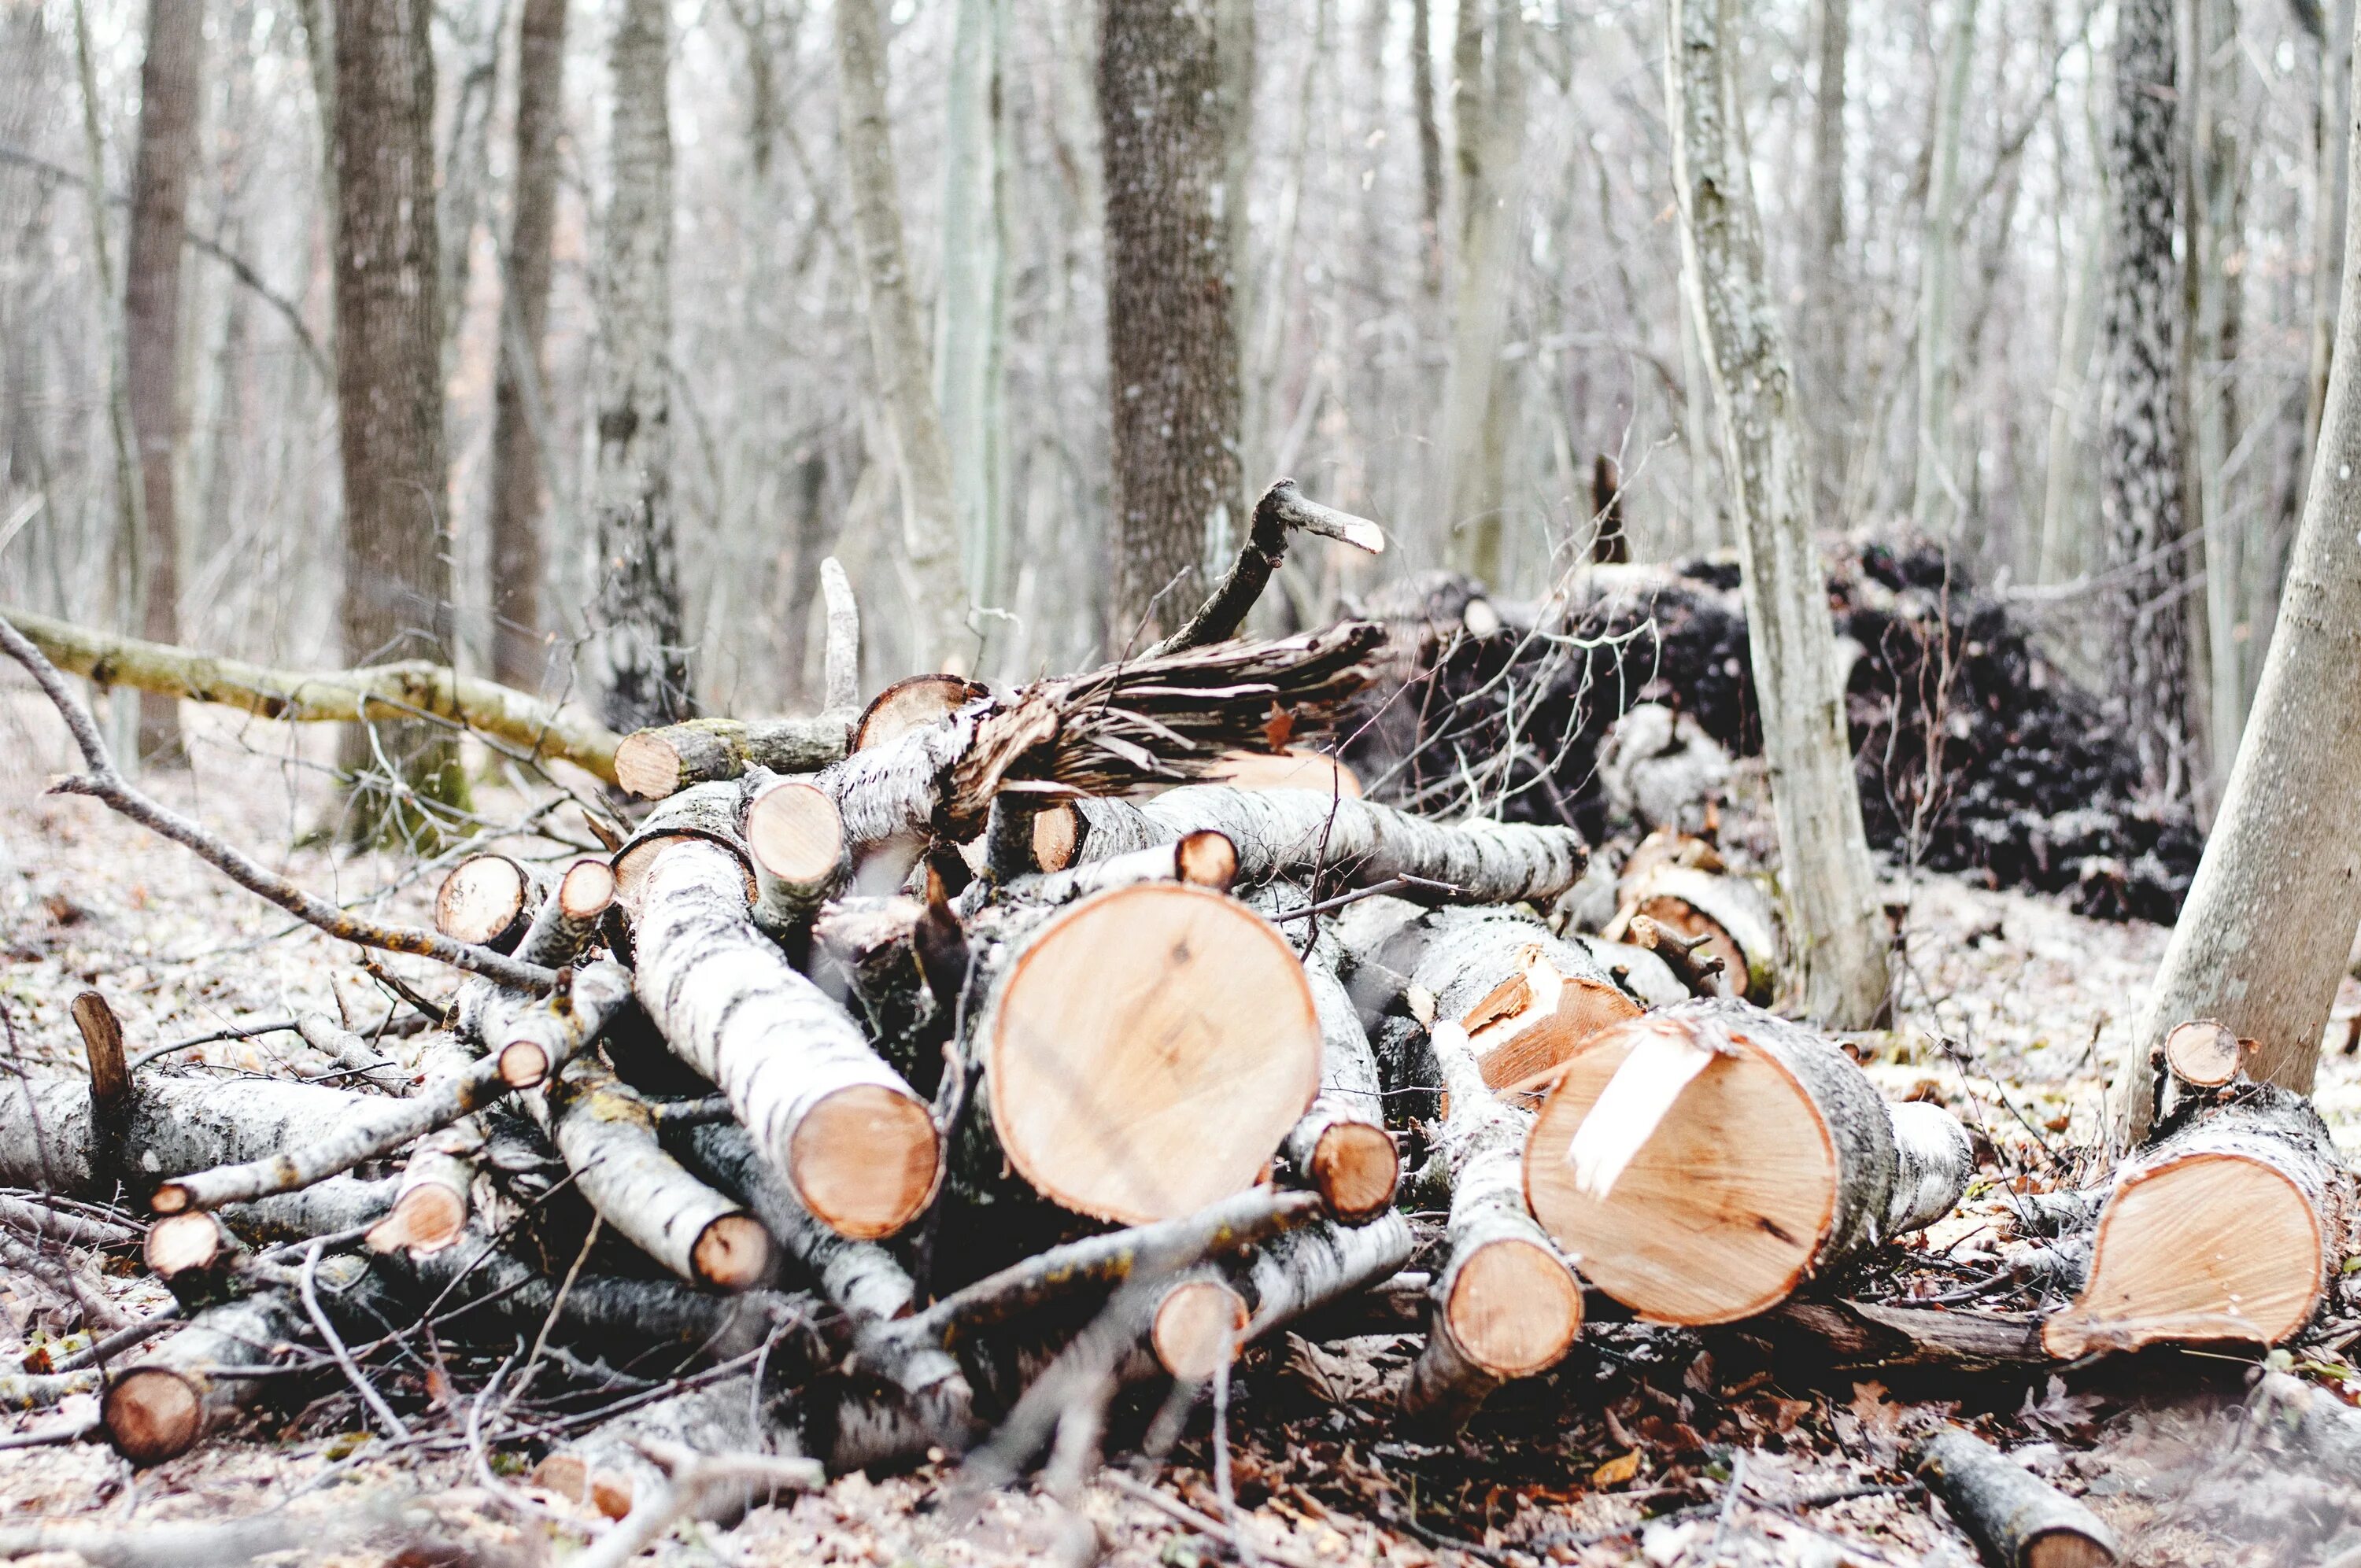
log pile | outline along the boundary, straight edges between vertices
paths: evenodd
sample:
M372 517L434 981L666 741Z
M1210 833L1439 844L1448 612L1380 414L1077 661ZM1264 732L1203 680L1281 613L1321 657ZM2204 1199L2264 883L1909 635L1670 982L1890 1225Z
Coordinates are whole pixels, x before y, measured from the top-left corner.
M1761 737L1736 565L1708 557L1668 567L1592 567L1558 597L1532 607L1496 602L1473 580L1438 574L1397 584L1353 609L1389 626L1388 682L1366 703L1345 756L1376 798L1424 809L1455 808L1471 795L1514 820L1575 825L1595 845L1630 828L1698 831L1708 824L1652 808L1649 770L1710 776L1713 754L1759 754ZM2078 913L2170 922L2192 876L2202 838L2190 811L2144 800L2138 763L2098 702L2044 653L2020 605L1972 584L1938 550L1872 544L1834 554L1830 579L1865 825L1873 847L1929 867L2070 896ZM1666 710L1641 734L1609 735L1627 713L1646 704ZM1702 789L1675 789L1676 804L1705 798Z
M1967 1133L1943 1110L1884 1102L1839 1041L1773 1014L1778 938L1759 894L1678 829L1600 869L1566 824L1452 818L1360 797L1335 766L1242 766L1322 740L1366 698L1383 632L1357 622L1274 642L1209 641L1005 692L938 675L896 685L858 713L842 678L821 721L706 722L623 739L616 775L652 801L602 853L555 863L478 854L444 877L432 932L355 920L146 798L116 773L87 710L4 620L0 642L40 679L82 746L89 772L62 784L148 823L341 938L447 961L460 978L401 1035L301 1023L336 1085L134 1069L103 998L78 1006L89 1075L13 1080L0 1126L0 1184L25 1189L44 1246L137 1249L175 1307L15 1391L38 1403L103 1387L96 1432L137 1464L165 1461L239 1421L339 1388L390 1439L451 1408L420 1350L473 1358L477 1413L529 1386L569 1390L516 1442L550 1489L634 1519L738 1506L806 1473L694 1464L694 1449L786 1447L843 1470L975 1451L1020 1465L1124 1387L1217 1384L1244 1348L1294 1326L1313 1336L1414 1301L1422 1342L1385 1397L1422 1440L1455 1433L1503 1384L1547 1375L1602 1313L1683 1330L1742 1321L1909 1337L1909 1315L1832 1292L1896 1241L1949 1215L1978 1172ZM2239 1045L2197 1028L2174 1036L2175 1102L2109 1190L2054 1206L2087 1263L2066 1310L1978 1341L1990 1359L2064 1359L2167 1339L2284 1341L2317 1310L2349 1245L2351 1181L2306 1104L2244 1080ZM1927 1474L1982 1538L2074 1533L2082 1524L1950 1439L1928 1448Z

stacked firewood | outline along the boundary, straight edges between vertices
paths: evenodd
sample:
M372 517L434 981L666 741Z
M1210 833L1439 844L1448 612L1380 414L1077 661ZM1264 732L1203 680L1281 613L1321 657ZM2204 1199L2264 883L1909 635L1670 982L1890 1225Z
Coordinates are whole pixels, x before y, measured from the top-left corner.
M1581 1333L1587 1289L1651 1322L1697 1327L1759 1319L1955 1209L1978 1168L1968 1133L1940 1108L1885 1102L1840 1041L1773 1014L1780 936L1767 897L1700 839L1669 831L1602 868L1569 827L1433 818L1366 800L1337 766L1257 762L1329 732L1374 679L1381 630L1361 622L1268 643L1229 641L1253 587L1234 573L1184 636L1129 662L1004 693L927 675L852 708L849 624L836 628L829 709L816 720L699 721L627 738L615 772L650 805L598 854L557 868L478 854L443 881L433 932L372 924L322 904L126 784L77 697L5 621L0 638L68 717L91 771L67 782L204 854L253 890L354 941L445 959L466 973L456 993L368 1039L322 1015L299 1027L350 1085L137 1072L102 998L78 1003L90 1075L21 1081L0 1124L0 1181L46 1194L33 1233L53 1246L130 1237L73 1211L77 1200L152 1212L140 1248L177 1307L8 1386L20 1405L98 1388L102 1434L136 1463L163 1461L287 1391L290 1347L313 1343L390 1432L406 1429L369 1368L426 1339L516 1346L475 1408L522 1361L597 1368L668 1345L706 1362L601 1427L541 1432L543 1482L620 1512L653 1475L649 1445L763 1450L785 1437L837 1469L965 1452L995 1428L1037 1453L1073 1403L1135 1381L1204 1382L1253 1341L1370 1296L1423 1298L1425 1343L1400 1392L1400 1417L1422 1432L1455 1431L1500 1384L1548 1371ZM2303 1102L2244 1081L2237 1043L2195 1028L2168 1049L2184 1100L2109 1190L2049 1200L2038 1243L2077 1273L2072 1306L2018 1335L2026 1355L2068 1356L2166 1337L2285 1340L2317 1310L2343 1255L2347 1179ZM1290 495L1256 530L1263 577L1311 507ZM1866 1309L1835 1327L1908 1333L1907 1313ZM2218 1255L2196 1260L2175 1239L2200 1223Z

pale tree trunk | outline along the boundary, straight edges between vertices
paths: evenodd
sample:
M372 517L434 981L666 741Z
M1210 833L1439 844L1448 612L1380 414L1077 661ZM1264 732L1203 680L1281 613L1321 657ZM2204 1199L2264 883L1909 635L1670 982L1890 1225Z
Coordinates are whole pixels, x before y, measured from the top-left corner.
M2243 606L2246 529L2239 525L2229 506L2224 472L2237 441L2239 418L2235 374L2242 323L2243 278L2239 266L2247 172L2235 96L2245 66L2236 50L2237 0L2192 0L2195 58L2191 63L2191 103L2190 243L2193 377L2188 388L2195 428L2190 492L2196 504L2192 525L2204 528L2202 564L2205 574L2204 615L2207 642L2208 798L2218 799L2235 754L2246 711L2246 649L2236 634Z
M490 509L492 649L494 679L523 691L539 691L548 673L548 652L541 632L540 592L544 559L542 531L546 371L544 345L553 272L553 249L563 111L565 36L568 0L524 0L520 29L514 158L495 389Z
M1818 74L1814 101L1812 169L1809 202L1812 265L1807 269L1805 313L1810 340L1811 410L1815 488L1822 517L1835 518L1849 459L1851 409L1849 372L1852 305L1845 286L1850 271L1847 242L1845 117L1851 0L1820 0L1816 38Z
M1442 214L1445 192L1433 66L1433 30L1431 0L1411 0L1410 67L1421 173L1422 281L1430 297L1439 293L1442 279Z
M148 523L131 401L124 317L115 308L116 284L106 214L104 156L92 38L84 0L75 0L73 12L88 198L85 204L92 228L92 252L107 364L107 407L117 514L112 564L117 620L127 627L143 624ZM136 723L126 722L138 709L127 704L110 704L109 717L118 756L131 752L137 742Z
M1499 589L1502 566L1504 426L1512 399L1500 359L1517 257L1525 108L1522 21L1517 0L1493 0L1488 49L1484 11L1472 0L1463 0L1455 44L1454 117L1459 201L1451 348L1445 372L1442 414L1447 523L1454 536L1453 559L1470 574Z
M2259 1046L2248 1063L2255 1078L2308 1093L2333 1003L2347 962L2361 886L2361 311L2342 310L2317 452L2284 587L2279 620L2220 810L2117 1085L2118 1128L2129 1140L2145 1133L2154 1104L2151 1049L2175 1023L2211 1018ZM2353 301L2361 211L2348 197L2345 299Z
M1005 307L1000 144L1004 126L1001 73L1008 0L957 0L946 112L941 264L937 299L933 390L947 444L959 536L963 543L968 598L978 606L999 603L1004 549L1002 465L1005 434L1000 391Z
M1954 315L1960 215L1957 210L1960 146L1973 61L1978 0L1954 0L1936 117L1922 240L1917 336L1917 432L1912 528L1920 537L1952 536L1964 511L1964 489L1953 466Z
M433 130L434 82L428 0L384 0L342 12L334 29L337 244L335 249L338 396L345 523L342 626L347 664L360 665L417 656L447 664L451 658L451 603ZM414 720L351 727L344 736L341 762L357 779L347 828L357 838L423 827L414 811L395 800L387 770L428 800L457 804L467 794L457 747L449 730Z
M125 288L126 347L130 419L137 438L146 527L143 635L152 641L177 642L178 538L174 463L180 442L179 378L181 269L190 178L195 155L203 48L203 0L150 0ZM177 702L150 695L142 701L137 748L142 762L169 762L181 756Z
M670 367L674 152L667 100L670 28L666 0L623 0L609 47L613 97L609 137L612 186L604 228L600 286L601 341L597 384L596 533L598 555L596 659L603 717L618 731L679 721L694 711L673 512Z
M2107 155L2111 204L2100 498L2113 616L2113 696L2151 793L2169 799L2185 795L2191 781L2187 612L2180 592L2184 478L2178 346L2184 304L2175 254L2175 149L2177 110L2173 0L2125 0L2118 6Z
M2345 220L2349 169L2347 140L2355 17L2354 0L2335 0L2323 7L2312 197L2313 214L2310 360L2308 377L2304 456L2307 471L2312 467L2328 385L2333 350L2339 328L2340 282L2344 274Z
M507 0L492 0L488 16L473 4L453 9L453 28L466 65L452 112L451 138L444 159L438 221L441 244L439 276L444 306L443 355L446 378L455 369L458 331L465 310L472 241L489 181L489 154L493 104L497 94L500 49L506 22Z
M1103 135L1113 474L1112 584L1106 633L1112 650L1145 646L1180 626L1202 595L1202 565L1210 542L1225 537L1240 510L1240 378L1233 223L1245 192L1235 185L1233 83L1225 83L1223 0L1102 0L1098 86Z
M2105 202L2102 195L2085 225L2072 265L2071 281L2060 312L2059 351L2050 399L2041 530L2035 579L2044 585L2061 583L2082 568L2087 531L2083 524L2085 464L2082 456L2106 237ZM2066 271L2061 247L2060 272Z
M950 447L932 393L932 368L908 270L887 104L888 62L876 0L840 0L834 8L835 44L840 75L840 135L851 202L877 391L893 449L902 511L902 569L916 623L913 630L919 657L934 668L964 672L975 663L975 637L969 629Z
M1780 841L1782 896L1800 980L1797 1001L1806 1014L1833 1028L1867 1028L1885 1010L1887 932L1867 848L1843 718L1824 571L1811 535L1801 426L1776 309L1771 298L1738 107L1736 29L1741 0L1668 0L1666 83L1683 249L1683 285L1706 345L1741 560L1750 649Z

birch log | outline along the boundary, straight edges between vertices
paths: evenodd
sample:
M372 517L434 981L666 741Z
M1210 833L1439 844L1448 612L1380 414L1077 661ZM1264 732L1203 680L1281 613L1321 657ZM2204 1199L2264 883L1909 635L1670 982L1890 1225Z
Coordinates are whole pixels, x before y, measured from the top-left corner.
M500 854L478 854L463 860L448 872L438 889L434 907L434 928L455 940L483 946L502 952L513 952L549 890L538 873L520 861Z
M2108 1568L2119 1560L2113 1533L2088 1507L2059 1491L1977 1436L1958 1426L1947 1424L1917 1450L1916 1468L1993 1568Z
M816 717L757 720L703 718L633 732L616 744L613 755L614 782L642 798L662 799L696 784L733 780L755 767L785 774L812 773L841 760L847 754L851 715L834 711Z
M1614 1025L1594 1036L1576 1053L1541 1109L1524 1154L1525 1191L1543 1226L1591 1282L1646 1319L1692 1326L1737 1321L1776 1306L1811 1276L1851 1253L1929 1223L1954 1207L1975 1169L1968 1139L1955 1120L1931 1105L1888 1106L1846 1054L1827 1037L1740 1002L1699 999Z
M1548 902L1574 885L1587 861L1580 837L1571 828L1472 820L1441 824L1354 796L1324 797L1312 791L1257 791L1220 785L1186 785L1143 802L1096 799L1073 802L1066 808L1076 814L1077 859L1098 860L1210 828L1228 836L1239 853L1239 881L1252 887L1279 877L1309 882L1317 875L1323 889L1371 885L1409 875L1449 888L1444 896L1469 903Z
M1252 1342L1392 1276L1409 1260L1414 1245L1410 1226L1404 1216L1389 1211L1372 1223L1355 1226L1325 1219L1271 1238L1241 1257L1192 1273L1166 1292L1154 1315L1148 1343L1162 1369L1176 1378L1201 1382L1214 1375L1226 1344L1232 1354Z
M2277 1345L2291 1337L2315 1316L2354 1240L2355 1181L2309 1100L2272 1086L2246 1085L2214 1103L2193 1104L2120 1168L2097 1223L2087 1280L2080 1298L2043 1325L2043 1342L2051 1354L2065 1358L2162 1342L2221 1341Z
M1450 1104L1434 1155L1447 1168L1451 1195L1446 1261L1434 1278L1426 1346L1411 1371L1401 1399L1405 1416L1426 1426L1456 1431L1500 1383L1543 1372L1564 1356L1582 1325L1582 1288L1526 1206L1521 1157L1532 1119L1491 1094L1463 1026L1439 1022L1433 1044Z
M1354 1225L1375 1219L1390 1208L1400 1178L1400 1155L1383 1124L1384 1098L1377 1060L1357 1012L1336 972L1337 945L1331 935L1304 955L1304 967L1321 1031L1320 1089L1313 1103L1290 1132L1280 1149L1298 1179L1320 1191L1336 1218Z
M790 965L752 920L742 864L717 843L684 837L664 847L647 870L635 930L637 994L674 1052L719 1087L773 1168L785 1176L809 1211L844 1235L871 1239L894 1234L915 1218L933 1195L940 1168L938 1134L926 1104L871 1049L845 1011Z
M388 1102L343 1090L273 1080L170 1079L149 1074L135 1079L122 1144L137 1173L151 1179L250 1158L320 1137L359 1113L381 1113ZM63 1196L104 1199L100 1182L111 1180L92 1160L93 1129L89 1080L21 1078L0 1085L0 1182Z

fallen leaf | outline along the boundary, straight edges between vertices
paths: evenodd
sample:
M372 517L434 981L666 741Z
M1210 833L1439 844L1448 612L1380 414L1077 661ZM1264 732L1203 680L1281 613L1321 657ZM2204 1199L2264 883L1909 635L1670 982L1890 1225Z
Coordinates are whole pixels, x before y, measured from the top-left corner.
M1591 1477L1593 1484L1602 1487L1620 1486L1630 1482L1638 1475L1642 1457L1640 1450L1635 1448L1616 1458L1607 1461L1594 1469Z

